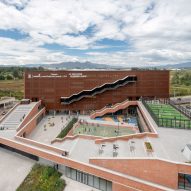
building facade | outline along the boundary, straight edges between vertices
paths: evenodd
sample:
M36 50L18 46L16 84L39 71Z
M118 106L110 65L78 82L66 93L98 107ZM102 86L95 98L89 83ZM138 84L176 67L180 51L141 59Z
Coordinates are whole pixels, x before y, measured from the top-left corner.
M109 104L110 105L122 102L128 99L131 100L137 100L141 97L160 98L169 98L169 71L162 70L160 71L130 71L126 70L106 71L86 71L66 70L64 71L47 71L37 72L39 71L25 73L25 98L28 98L34 101L42 100L43 103L48 110L54 110L71 111L83 113L89 111L100 109Z

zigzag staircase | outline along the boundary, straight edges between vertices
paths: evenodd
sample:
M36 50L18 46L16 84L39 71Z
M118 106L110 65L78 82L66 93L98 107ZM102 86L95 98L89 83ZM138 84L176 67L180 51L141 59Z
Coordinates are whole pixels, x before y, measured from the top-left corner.
M106 83L100 86L98 86L90 90L84 90L76 94L74 94L68 97L61 97L60 102L61 100L61 104L70 104L77 101L81 100L82 98L96 96L94 95L100 94L108 90L112 90L122 86L124 86L130 83L135 83L137 81L137 77L133 75L134 76L127 76L114 82L110 83Z
M100 110L97 110L90 115L91 120L92 119L95 119L96 117L100 117L108 113L114 113L118 111L119 110L124 109L131 105L137 105L137 101L133 101L125 100L124 102L118 103L114 105L111 107L105 107Z

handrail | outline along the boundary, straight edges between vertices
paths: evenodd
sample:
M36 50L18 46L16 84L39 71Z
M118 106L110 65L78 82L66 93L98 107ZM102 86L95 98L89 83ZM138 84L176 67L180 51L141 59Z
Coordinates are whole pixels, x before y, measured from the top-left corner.
M110 90L118 88L118 87L126 85L126 84L131 82L135 82L137 81L137 77L133 75L134 76L127 76L121 79L116 80L115 82L110 83L106 83L100 86L98 86L90 90L83 90L80 92L76 94L72 94L71 96L67 97L61 97L61 103L64 104L69 104L73 102L78 101L83 98L86 97L93 96L97 94L105 92L106 90Z
M118 103L111 107L104 107L102 110L96 111L95 112L91 114L90 118L94 118L99 116L103 116L105 114L110 112L113 113L121 109L123 109L130 105L137 105L137 101L132 101L126 100L120 103ZM102 112L107 111L104 113Z
M9 115L20 103L15 104L4 116L0 119L0 125L5 119L5 117L6 119Z
M98 113L105 110L106 108L110 109L108 108L114 108L118 105L121 105L126 102L130 100L129 99L125 100L123 102L117 103L116 104L109 106L111 107L105 106L102 108L98 110L93 111L91 114L91 115L95 113Z

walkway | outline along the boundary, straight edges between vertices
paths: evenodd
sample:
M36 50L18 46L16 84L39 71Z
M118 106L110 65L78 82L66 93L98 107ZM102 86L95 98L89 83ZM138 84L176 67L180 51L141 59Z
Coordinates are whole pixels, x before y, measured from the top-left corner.
M3 191L15 191L25 178L27 176L35 162L35 161L20 155L4 149L0 148L0 169L1 173L0 180L0 190Z

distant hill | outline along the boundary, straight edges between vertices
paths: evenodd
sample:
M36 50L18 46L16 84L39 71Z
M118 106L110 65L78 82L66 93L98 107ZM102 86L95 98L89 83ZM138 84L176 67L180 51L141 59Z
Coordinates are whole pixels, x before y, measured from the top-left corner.
M37 68L42 67L46 69L58 70L69 69L120 69L128 69L139 70L143 70L152 69L150 70L157 69L191 69L191 62L190 62L175 64L157 65L148 67L146 64L141 66L133 67L118 66L114 66L105 64L100 64L89 62L61 62L61 63L43 64L32 64L22 65L19 67L24 68ZM3 66L0 65L0 67L16 67L15 65L11 65Z
M191 68L191 62L187 62L187 63L172 64L165 65L163 66L159 66L160 68L171 69L185 69L183 68L188 69L186 68Z
M47 64L38 64L24 65L27 67L43 67L43 68L59 70L64 69L115 69L119 67L103 64L97 64L89 62L61 62L63 63Z

